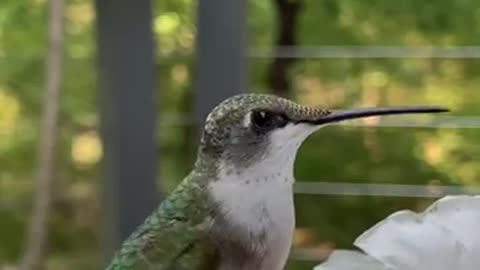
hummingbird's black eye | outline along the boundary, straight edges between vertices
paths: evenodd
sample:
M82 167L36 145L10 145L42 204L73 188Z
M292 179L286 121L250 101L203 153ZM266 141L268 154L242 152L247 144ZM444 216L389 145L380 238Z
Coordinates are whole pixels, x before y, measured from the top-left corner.
M253 111L251 115L251 122L253 127L258 130L265 130L269 129L273 127L275 123L275 116L273 113L266 111Z

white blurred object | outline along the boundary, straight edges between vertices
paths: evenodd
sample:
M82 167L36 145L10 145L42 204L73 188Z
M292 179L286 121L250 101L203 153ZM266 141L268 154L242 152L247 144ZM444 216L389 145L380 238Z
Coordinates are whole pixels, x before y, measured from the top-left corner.
M480 270L480 196L461 196L448 196L438 200L422 213L417 213L407 210L399 211L394 213L365 232L356 239L354 243L361 251L335 250L326 262L315 267L314 270L454 270Z

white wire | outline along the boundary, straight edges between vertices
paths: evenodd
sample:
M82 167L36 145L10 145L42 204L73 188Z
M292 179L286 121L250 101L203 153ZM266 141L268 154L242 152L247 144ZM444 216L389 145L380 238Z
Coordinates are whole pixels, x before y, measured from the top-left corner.
M447 47L429 46L418 47L402 46L281 46L274 48L252 48L249 52L249 57L256 58L346 58L458 58L463 59L480 58L480 46L451 46Z
M349 196L372 196L395 197L416 197L435 198L447 195L474 194L480 194L480 186L463 187L461 186L434 185L415 185L393 184L356 183L326 182L317 181L315 182L297 182L295 185L294 190L296 194L336 195Z

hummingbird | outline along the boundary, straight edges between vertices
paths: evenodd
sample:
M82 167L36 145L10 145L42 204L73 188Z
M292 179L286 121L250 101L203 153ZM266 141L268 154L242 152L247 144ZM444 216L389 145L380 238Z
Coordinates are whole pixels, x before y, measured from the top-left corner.
M300 105L287 99L267 94L242 94L228 98L215 107L207 116L201 136L194 168L149 217L124 242L106 270L281 270L285 266L290 250L295 224L293 193L294 163L297 151L306 138L320 128L337 122L358 118L383 115L446 112L445 108L432 106L367 108L333 111Z

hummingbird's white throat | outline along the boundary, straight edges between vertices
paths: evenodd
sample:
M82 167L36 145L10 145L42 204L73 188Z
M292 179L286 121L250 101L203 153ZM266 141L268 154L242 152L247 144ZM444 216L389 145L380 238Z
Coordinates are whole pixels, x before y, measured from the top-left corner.
M269 141L267 149L260 154L258 158L253 163L246 167L229 162L227 159L221 159L218 176L218 182L226 182L238 185L244 185L257 184L267 182L270 184L281 183L293 183L293 170L296 154L298 149L305 139L319 127L304 123L290 123L284 127L274 130L269 134L264 136L269 136ZM237 154L242 156L242 153Z
M293 172L296 153L301 143L317 128L311 125L299 123L301 124L289 124L282 128L273 131L270 135L270 144L263 157L256 162L247 167L239 168L231 168L232 164L220 164L218 180L209 185L214 198L220 204L222 213L228 221L244 229L249 235L256 236L266 235L264 245L258 248L270 251L260 270L267 269L273 270L282 269L289 252L295 225L293 197L292 191L294 179Z

